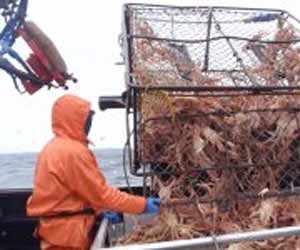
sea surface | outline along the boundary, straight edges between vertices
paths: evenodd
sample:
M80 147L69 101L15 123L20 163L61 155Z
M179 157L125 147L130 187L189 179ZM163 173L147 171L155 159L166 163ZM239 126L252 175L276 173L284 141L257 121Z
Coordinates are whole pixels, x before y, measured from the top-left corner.
M0 154L0 189L30 188L32 188L33 184L34 172L37 153L19 153L17 154ZM126 186L123 168L122 151L121 149L97 149L99 150L94 150L98 163L101 169L109 184L118 187L122 187ZM140 178L129 176L130 183L132 186L137 185L141 185L142 181Z

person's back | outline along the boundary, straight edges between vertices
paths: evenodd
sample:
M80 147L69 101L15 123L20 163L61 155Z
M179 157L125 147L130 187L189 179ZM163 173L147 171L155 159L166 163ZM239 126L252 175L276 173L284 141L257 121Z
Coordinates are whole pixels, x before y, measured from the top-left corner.
M76 247L88 244L86 236L82 233L84 228L88 232L94 221L93 215L83 215L55 218L55 215L82 211L89 206L88 202L84 202L82 198L73 193L71 185L77 185L75 177L72 176L71 164L72 158L76 159L75 153L82 154L78 148L84 147L79 143L68 139L54 138L45 147L40 154L37 160L37 166L35 176L34 191L32 197L29 199L27 209L29 215L45 217L41 221L38 230L38 236L45 239L55 245L59 245L72 247ZM46 218L53 216L53 218ZM68 162L69 164L64 164Z
M38 156L34 184L34 191L27 204L27 212L29 216L36 216L41 217L40 224L37 230L37 235L42 239L42 249L64 249L68 248L83 249L87 249L90 242L88 235L94 221L96 215L85 212L93 210L98 213L106 209L118 212L137 213L142 213L147 207L146 198L134 196L119 191L118 189L110 187L103 176L98 167L95 157L88 147L87 134L91 124L91 118L90 103L78 97L70 95L65 95L57 100L53 107L52 114L52 128L55 136L44 148Z

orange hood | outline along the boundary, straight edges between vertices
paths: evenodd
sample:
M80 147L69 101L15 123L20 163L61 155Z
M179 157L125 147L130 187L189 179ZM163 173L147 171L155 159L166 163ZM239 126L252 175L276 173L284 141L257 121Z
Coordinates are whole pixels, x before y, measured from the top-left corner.
M79 97L72 95L67 94L61 97L54 103L52 111L52 129L55 135L59 137L65 137L76 140L82 142L87 142L87 136L84 131L85 124L91 107L91 103Z

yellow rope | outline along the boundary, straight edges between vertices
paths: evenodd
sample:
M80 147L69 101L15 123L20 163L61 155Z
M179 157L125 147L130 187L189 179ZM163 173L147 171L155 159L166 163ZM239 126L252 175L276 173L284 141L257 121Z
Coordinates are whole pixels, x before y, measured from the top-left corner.
M166 107L170 113L172 118L172 122L175 122L176 116L176 112L175 105L173 105L172 99L166 91L158 90L160 91L147 91L142 95L141 100L141 111L144 117L147 119L154 117L155 115L159 115L160 114L155 114L151 115L151 110L152 112L154 111Z

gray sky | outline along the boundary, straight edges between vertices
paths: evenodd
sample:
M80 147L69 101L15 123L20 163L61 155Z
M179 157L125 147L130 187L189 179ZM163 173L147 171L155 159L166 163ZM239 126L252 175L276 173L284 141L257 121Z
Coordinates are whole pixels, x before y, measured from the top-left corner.
M122 147L125 140L125 116L123 111L110 111L102 112L98 111L97 100L100 95L120 94L124 87L124 67L113 65L120 60L120 51L117 41L118 35L121 30L121 14L122 4L129 1L117 0L111 1L89 0L79 1L63 0L29 0L28 19L34 21L52 38L64 57L68 65L69 71L74 73L79 80L78 85L71 85L68 93L77 94L91 101L97 113L92 129L91 138L97 148ZM4 74L0 72L1 83L0 88L1 95L0 102L1 127L0 132L0 153L38 151L52 137L50 117L52 105L56 98L67 92L60 90L50 90L44 89L33 96L20 95L16 92L10 79ZM289 0L285 1L281 0L225 0L221 1L207 0L187 0L183 1L178 0L144 1L132 1L133 2L145 2L157 4L188 5L221 5L253 7L265 7L286 9L300 18L300 12L296 1Z

